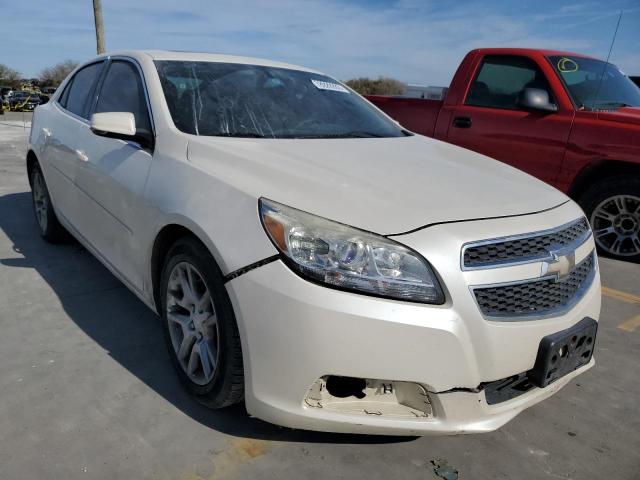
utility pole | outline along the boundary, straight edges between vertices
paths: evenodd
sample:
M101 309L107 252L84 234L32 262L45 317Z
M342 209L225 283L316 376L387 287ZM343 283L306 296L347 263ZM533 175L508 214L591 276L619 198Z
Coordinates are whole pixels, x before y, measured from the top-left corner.
M103 20L102 9L102 0L93 0L94 18L95 22L96 38L97 53L102 55L105 51L104 34Z

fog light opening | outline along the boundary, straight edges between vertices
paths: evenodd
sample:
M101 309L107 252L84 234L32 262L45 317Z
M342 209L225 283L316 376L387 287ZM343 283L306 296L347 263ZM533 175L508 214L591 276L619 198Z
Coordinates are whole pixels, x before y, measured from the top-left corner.
M346 398L352 396L362 400L366 395L364 391L366 387L366 383L365 379L360 378L336 376L329 376L326 381L326 389L330 395L340 398Z
M424 386L412 382L327 375L317 379L309 389L304 400L305 407L327 410L344 414L355 414L367 416L373 415L401 419L423 419L432 417L433 412L429 396Z

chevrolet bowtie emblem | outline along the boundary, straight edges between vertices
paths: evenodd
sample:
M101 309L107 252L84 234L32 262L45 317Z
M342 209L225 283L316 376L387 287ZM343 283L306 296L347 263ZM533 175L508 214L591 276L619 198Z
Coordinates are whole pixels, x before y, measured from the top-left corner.
M572 252L560 254L556 252L551 252L552 258L543 262L542 267L541 276L546 276L555 274L556 278L555 279L556 282L568 276L575 267L575 251Z

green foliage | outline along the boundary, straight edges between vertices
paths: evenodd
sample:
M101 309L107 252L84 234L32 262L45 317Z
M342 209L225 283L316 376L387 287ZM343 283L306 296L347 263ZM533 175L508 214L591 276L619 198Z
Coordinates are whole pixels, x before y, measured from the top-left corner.
M48 67L42 70L39 76L39 85L57 87L67 76L67 75L77 67L78 63L72 60L67 60L50 67Z
M373 79L363 77L355 79L352 79L345 82L346 84L357 92L364 95L403 95L406 91L405 84L396 79L385 77L380 77L377 79Z

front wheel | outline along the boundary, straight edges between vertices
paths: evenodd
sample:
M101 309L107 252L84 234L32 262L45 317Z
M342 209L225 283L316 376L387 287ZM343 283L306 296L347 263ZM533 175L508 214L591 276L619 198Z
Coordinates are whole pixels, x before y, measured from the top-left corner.
M632 177L612 177L592 186L582 195L579 202L586 213L592 228L595 241L600 252L611 257L623 260L640 262L640 179Z
M172 361L181 381L200 403L215 409L226 407L242 400L244 392L244 376L241 345L233 310L224 285L222 275L213 258L202 244L190 237L177 241L170 250L165 263L161 280L161 312L166 341Z

